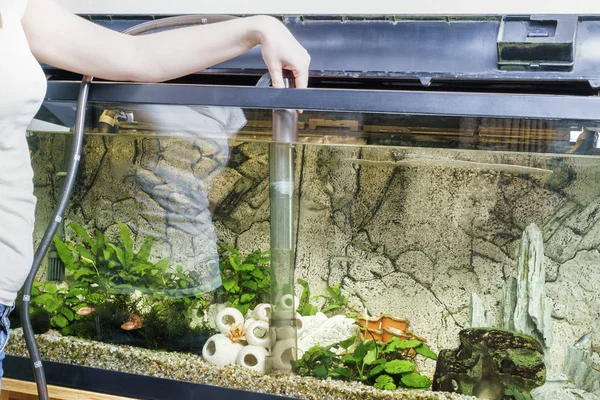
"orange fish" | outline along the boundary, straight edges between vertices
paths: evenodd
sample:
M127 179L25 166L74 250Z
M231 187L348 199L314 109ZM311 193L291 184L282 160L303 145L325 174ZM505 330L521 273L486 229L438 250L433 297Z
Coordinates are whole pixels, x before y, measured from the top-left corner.
M85 316L90 315L96 312L97 310L97 309L93 307L89 307L85 306L87 307L83 307L76 311L76 314L81 316Z
M121 325L121 329L128 331L135 330L141 328L143 326L141 318L136 314L132 313L129 313L129 321L126 322Z

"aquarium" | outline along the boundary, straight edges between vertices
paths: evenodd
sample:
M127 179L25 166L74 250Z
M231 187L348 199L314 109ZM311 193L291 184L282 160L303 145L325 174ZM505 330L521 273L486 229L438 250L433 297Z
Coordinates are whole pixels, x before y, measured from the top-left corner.
M138 103L88 104L82 162L73 195L63 223L35 283L31 304L40 352L44 361L297 398L399 398L408 391L410 398L458 398L460 394L490 398L552 398L559 391L597 396L600 385L598 331L600 239L600 170L597 122L573 119L517 118L312 110L287 115L284 127L273 109ZM39 241L52 215L68 159L76 103L47 100L28 132L38 202L35 237ZM28 355L18 327L6 351L15 357ZM277 136L281 129L294 133Z
M598 325L599 193L600 72L596 47L600 40L600 21L594 16L303 16L280 18L312 56L309 89L270 89L259 49L178 80L157 84L91 81L86 102L82 158L69 205L37 277L31 297L31 318L49 384L136 398L159 399L209 398L398 399L600 399ZM38 203L34 236L37 245L51 220L65 178L73 143L81 77L44 65L48 80L47 98L28 132ZM96 23L111 29L136 33L211 21L201 16L165 19L155 15L87 15ZM8 377L32 379L18 314L14 312L12 336L3 367Z

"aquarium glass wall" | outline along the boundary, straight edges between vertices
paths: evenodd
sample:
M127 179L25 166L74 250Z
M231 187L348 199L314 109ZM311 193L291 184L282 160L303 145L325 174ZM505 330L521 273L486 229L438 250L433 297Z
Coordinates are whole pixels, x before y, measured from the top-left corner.
M98 104L89 107L82 161L71 204L36 283L31 303L42 359L310 399L313 390L340 400L355 392L377 396L384 390L435 390L439 399L453 392L489 398L550 398L559 391L596 393L600 387L598 325L600 305L600 171L597 124L577 121L496 119L305 111L298 116L297 137L291 144L273 141L273 110L189 106ZM70 148L75 104L47 101L30 128L29 137L38 200L35 239L40 240L56 203ZM18 328L7 351L18 356L27 354ZM290 182L283 190L273 178L273 168L285 169ZM285 214L287 221L273 238L270 221ZM288 249L272 248L283 236L292 244ZM266 387L260 375L264 373L276 383ZM284 162L274 167L273 157L283 157ZM287 201L275 200L283 192Z

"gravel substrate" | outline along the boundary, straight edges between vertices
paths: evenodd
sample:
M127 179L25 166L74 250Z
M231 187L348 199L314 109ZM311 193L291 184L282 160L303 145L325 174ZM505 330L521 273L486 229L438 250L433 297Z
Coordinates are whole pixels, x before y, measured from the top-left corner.
M415 399L419 400L450 399L476 399L473 397L444 392L418 391L384 391L356 382L349 382L329 379L321 380L309 377L302 377L292 374L260 375L245 368L235 366L221 367L211 366L198 355L182 353L157 351L121 345L114 345L71 337L66 337L53 330L45 334L36 336L42 359L57 362L87 366L97 368L212 385L312 400L364 400L369 399L378 400ZM11 330L11 338L6 348L7 355L28 356L26 345L22 333L22 328Z

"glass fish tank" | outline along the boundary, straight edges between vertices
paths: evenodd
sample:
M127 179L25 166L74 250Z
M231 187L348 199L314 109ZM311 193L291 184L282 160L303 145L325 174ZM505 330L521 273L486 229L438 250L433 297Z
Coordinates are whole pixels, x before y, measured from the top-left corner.
M124 398L162 399L209 398L254 399L454 399L543 400L600 399L600 270L600 109L598 56L591 50L600 39L598 20L560 16L551 21L542 18L422 19L382 18L288 18L285 23L313 55L310 89L254 87L264 70L259 50L200 74L161 84L92 83L85 113L82 156L69 205L33 285L29 312L49 383ZM49 69L49 94L28 131L37 206L34 239L38 245L52 219L70 163L80 78ZM32 379L19 313L15 311L4 366L6 378ZM95 21L120 30L139 22L110 17ZM543 54L528 54L524 43L537 43Z
M597 133L579 121L446 117L305 110L293 120L297 136L290 142L274 140L273 110L140 104L88 105L82 163L69 208L35 283L31 301L32 320L44 361L295 398L385 398L408 391L416 398L457 398L458 394L489 398L555 398L556 392L596 394L600 380L597 339L593 334L598 328L597 264L599 260L597 226L600 188ZM51 216L63 178L72 137L68 119L74 116L74 103L47 101L28 133L38 201L35 238L39 241ZM17 327L6 351L13 356L27 356L21 331Z

